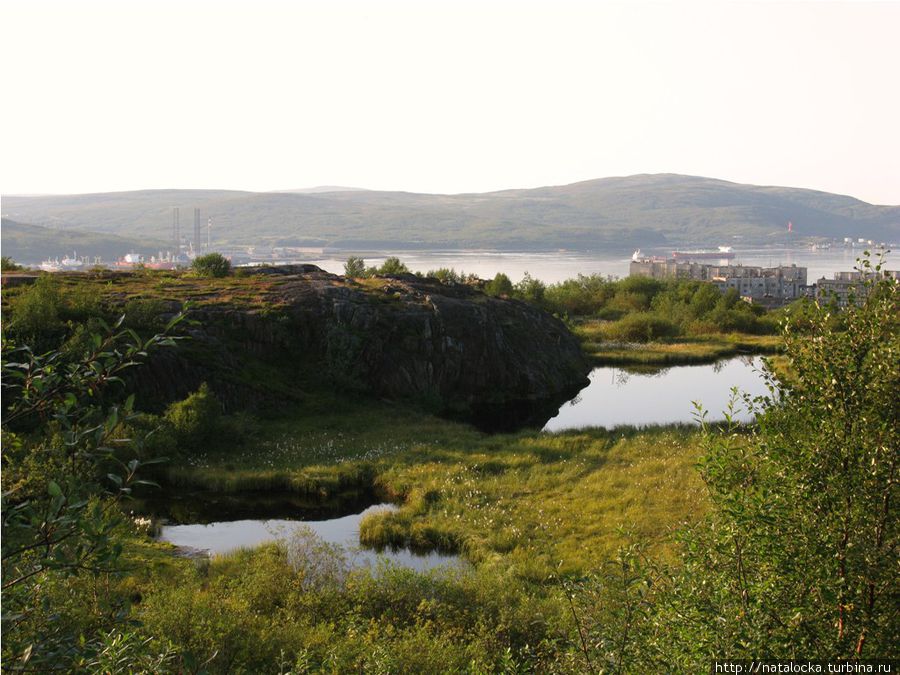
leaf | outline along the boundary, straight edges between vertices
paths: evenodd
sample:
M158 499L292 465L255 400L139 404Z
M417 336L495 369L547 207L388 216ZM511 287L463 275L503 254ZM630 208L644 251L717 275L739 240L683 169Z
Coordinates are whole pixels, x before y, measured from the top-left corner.
M53 497L58 497L62 496L62 491L59 485L54 481L50 481L48 485L48 494Z

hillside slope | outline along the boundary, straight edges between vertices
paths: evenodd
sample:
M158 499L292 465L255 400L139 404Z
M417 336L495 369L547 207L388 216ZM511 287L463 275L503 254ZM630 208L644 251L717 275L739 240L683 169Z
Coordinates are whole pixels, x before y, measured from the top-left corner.
M744 185L715 179L666 174L592 180L563 186L473 194L443 195L358 190L314 193L261 193L207 190L164 190L64 196L4 196L3 214L14 219L66 230L91 230L123 236L141 235L166 240L170 237L173 207L181 208L182 232L190 232L194 208L200 208L204 224L209 216L213 219L213 238L221 244L316 245L342 247L479 247L523 250L622 248L668 244L707 244L741 236L745 242L765 243L782 238L789 220L798 236L863 237L890 241L900 239L900 206L875 206L847 196L803 189Z
M131 251L148 255L154 255L167 247L168 243L150 238L126 237L72 229L63 230L21 223L3 217L2 222L2 254L17 261L31 264L39 262L49 257L59 257L76 253L102 257L106 261L113 261L124 253Z

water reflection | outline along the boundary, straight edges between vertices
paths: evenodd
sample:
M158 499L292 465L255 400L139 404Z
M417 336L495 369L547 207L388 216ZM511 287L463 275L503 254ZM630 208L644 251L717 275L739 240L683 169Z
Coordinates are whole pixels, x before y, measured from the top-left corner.
M620 425L646 426L655 424L690 423L695 421L694 401L698 401L708 412L708 420L721 419L731 397L733 386L752 397L769 395L761 370L761 359L757 357L739 357L707 365L671 367L650 372L610 367L595 368L589 376L590 384L573 399L561 407L557 415L548 421L544 427L547 432L593 426L613 427ZM752 415L740 404L735 418L739 421L752 421Z
M377 567L380 560L387 560L394 564L422 571L442 566L462 564L457 556L433 552L424 554L414 553L408 549L386 549L381 551L359 548L359 524L362 518L373 512L396 510L396 506L386 503L371 506L357 513L325 520L253 519L162 526L159 538L189 551L214 555L231 552L241 548L249 548L280 539L292 550L292 542L307 541L311 533L323 543L340 547L343 560L351 567Z

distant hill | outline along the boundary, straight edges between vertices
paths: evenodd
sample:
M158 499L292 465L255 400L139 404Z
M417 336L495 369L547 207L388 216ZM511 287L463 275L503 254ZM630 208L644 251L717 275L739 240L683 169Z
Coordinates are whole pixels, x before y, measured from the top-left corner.
M446 195L354 190L297 193L200 190L160 190L64 196L4 196L3 211L7 217L72 233L87 230L130 237L151 237L165 241L170 238L173 207L180 207L182 232L190 232L194 208L201 209L203 222L212 217L212 237L217 244L408 248L491 248L505 250L603 249L679 245L715 245L731 243L736 236L743 243L772 243L784 240L788 220L793 223L795 236L864 237L879 240L900 241L900 206L875 206L848 196L797 188L754 186L701 177L663 174L598 179L561 186L471 194Z
M279 190L274 190L270 192L283 193L312 194L318 193L339 192L368 191L364 188L362 188L339 186L319 186L306 188L302 188Z
M129 238L72 229L62 231L50 228L21 223L2 217L0 236L2 240L2 255L11 257L18 262L29 264L39 263L49 257L61 257L75 253L81 255L100 256L106 261L113 261L125 253L132 251L149 255L155 255L166 247L165 243L153 240Z

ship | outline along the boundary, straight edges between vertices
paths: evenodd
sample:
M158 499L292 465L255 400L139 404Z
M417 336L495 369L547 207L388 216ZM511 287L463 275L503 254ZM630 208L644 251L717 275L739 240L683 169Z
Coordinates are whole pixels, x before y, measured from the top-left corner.
M59 258L46 260L40 264L40 268L45 271L50 272L75 271L82 269L84 262L77 258L77 254L73 251L73 257L68 257L67 255L60 260Z
M144 256L132 252L127 254L123 257L116 261L115 266L116 268L125 269L131 269L144 264Z
M730 260L734 258L735 254L730 246L719 246L717 251L707 250L683 251L673 251L671 255L672 259L691 260Z

